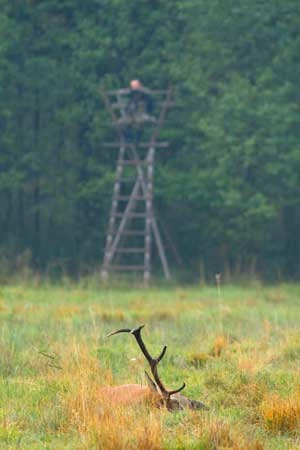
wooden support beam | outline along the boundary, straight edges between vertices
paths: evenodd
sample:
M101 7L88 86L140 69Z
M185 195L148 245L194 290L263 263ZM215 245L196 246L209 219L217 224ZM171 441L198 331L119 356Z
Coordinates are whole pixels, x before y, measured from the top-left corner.
M131 247L133 248L118 248L116 249L116 253L144 253L145 249L143 248L135 248Z
M105 91L110 95L116 95L120 94L123 95L127 95L131 93L132 92L130 88L121 88L123 89ZM148 93L151 95L166 95L168 91L169 90L159 90L143 89Z
M113 110L119 110L121 113L122 115L123 110L126 106L128 99L124 96L121 100L114 103L111 103L111 106ZM161 106L164 104L165 100L159 100L161 101L157 101L156 104L157 106ZM169 105L170 107L174 107L175 106L175 102L174 101L170 101Z
M144 231L138 230L124 230L123 235L130 236L145 236L145 231L143 230Z
M117 198L118 201L128 201L131 197L132 196L120 195ZM134 200L138 201L142 201L146 200L146 197L145 196L137 195L135 197L134 195Z
M144 271L145 267L144 265L110 265L109 270L124 271Z
M140 213L134 212L131 212L127 213L128 218L146 218L147 215L146 212ZM118 213L113 213L114 218L115 217L119 217L119 218L124 216L124 212L116 212Z
M123 165L128 166L135 166L139 165L146 166L150 164L149 161L141 160L126 160L122 162Z
M149 148L150 144L151 143L145 142L141 142L137 144L126 142L122 143L122 145L126 148L138 147L143 148ZM154 148L167 148L169 145L169 143L165 141L161 141L163 142L156 142L153 144ZM112 142L110 143L106 142L102 144L104 145L102 146L109 148L119 148L120 146L120 142Z

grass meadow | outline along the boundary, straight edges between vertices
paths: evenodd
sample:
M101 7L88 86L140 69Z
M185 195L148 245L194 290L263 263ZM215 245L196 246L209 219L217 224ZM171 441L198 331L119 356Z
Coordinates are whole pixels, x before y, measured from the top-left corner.
M280 285L268 287L259 284L248 286L224 286L218 291L215 287L195 286L191 288L109 289L84 281L74 284L67 281L60 285L26 282L0 287L0 449L43 449L156 450L160 449L195 450L300 450L300 285ZM186 411L173 413L144 406L138 408L104 404L99 394L101 387L127 383L145 383L144 372L147 365L131 335L124 334L105 339L107 333L121 327L134 327L144 323L143 336L152 354L158 356L163 345L168 344L167 354L159 366L159 374L169 389L173 389L186 382L185 395L202 401L210 407L209 411Z

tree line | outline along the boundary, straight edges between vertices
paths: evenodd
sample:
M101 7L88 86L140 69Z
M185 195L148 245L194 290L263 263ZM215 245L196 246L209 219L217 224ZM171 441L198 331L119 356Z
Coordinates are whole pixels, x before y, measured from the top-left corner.
M152 89L164 89L170 84L174 85L176 106L169 115L161 137L171 143L169 149L158 150L155 178L155 206L161 224L176 249L185 272L191 277L221 272L230 274L257 273L268 278L298 278L300 273L300 160L299 91L300 3L296 0L262 2L258 0L108 0L0 0L0 200L0 237L1 259L14 271L25 254L32 266L41 271L66 271L77 274L93 270L102 263L117 153L102 144L115 138L99 90L102 85L108 89L128 86L130 78L138 78ZM176 259L170 254L174 267Z

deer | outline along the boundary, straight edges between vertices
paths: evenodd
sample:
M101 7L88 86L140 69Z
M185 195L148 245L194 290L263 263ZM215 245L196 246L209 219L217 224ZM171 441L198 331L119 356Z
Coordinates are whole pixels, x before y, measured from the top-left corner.
M157 358L153 358L150 354L141 336L141 331L145 325L141 325L136 328L122 328L110 333L105 337L110 337L122 333L129 333L134 336L141 351L149 364L153 378L145 371L148 383L148 387L137 384L129 384L110 387L102 389L102 394L106 395L112 401L118 404L134 404L136 405L149 402L159 408L165 408L169 411L176 411L185 409L198 410L206 410L210 409L206 405L199 401L188 398L180 393L186 386L184 382L180 387L174 390L168 390L164 385L158 373L158 365L163 358L167 349L166 344Z

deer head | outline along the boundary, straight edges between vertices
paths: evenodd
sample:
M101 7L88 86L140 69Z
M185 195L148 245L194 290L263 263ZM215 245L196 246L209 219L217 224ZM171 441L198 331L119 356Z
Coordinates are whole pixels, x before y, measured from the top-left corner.
M146 372L149 388L157 394L157 407L165 407L170 411L185 409L186 408L195 410L202 409L208 409L202 402L190 399L179 393L186 387L184 382L178 389L172 390L167 390L165 387L158 374L158 365L166 353L167 348L166 344L163 348L160 354L156 359L152 357L146 347L141 336L141 331L144 326L144 324L136 328L132 329L125 328L117 330L108 334L107 337L109 337L121 333L129 333L134 336L142 352L149 364L153 378ZM130 385L134 387L138 385Z

